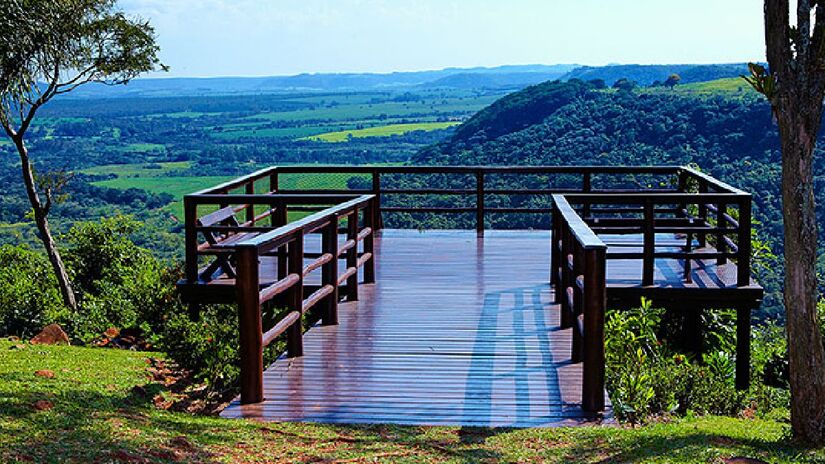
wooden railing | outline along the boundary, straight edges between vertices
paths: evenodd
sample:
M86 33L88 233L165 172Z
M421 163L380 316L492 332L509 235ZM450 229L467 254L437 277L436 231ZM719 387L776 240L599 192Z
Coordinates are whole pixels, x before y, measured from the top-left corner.
M573 328L571 359L574 363L583 362L582 395L582 407L587 411L600 411L604 409L605 366L604 337L604 322L606 306L606 267L605 258L607 247L577 214L562 195L554 195L553 230L553 244L551 251L552 274L556 283L555 290L556 302L561 306L561 328Z
M241 373L241 401L246 404L263 401L263 349L285 333L287 356L302 356L302 316L312 308L319 307L323 325L337 324L338 297L345 296L349 301L358 299L358 270L362 267L365 284L375 281L374 246L375 195L318 194L310 195L278 194L277 179L269 169L184 197L186 219L186 275L184 288L198 287L195 291L210 295L209 302L237 302L239 313ZM277 278L264 287L260 267L261 257L277 257ZM277 300L283 316L270 327L264 328L261 307ZM234 278L234 291L226 292L219 286L208 286L214 277ZM311 234L321 235L319 252L308 250L305 238ZM288 213L324 208L295 221L287 223ZM306 284L305 279L314 272L320 272L320 284L314 287ZM339 232L343 232L347 239L339 245ZM243 214L243 219L236 219L234 214ZM341 269L339 259L346 263ZM339 230L344 220L347 226Z
M356 300L358 293L358 268L365 266L365 283L374 282L374 254L370 210L374 197L366 195L345 202L258 236L243 241L233 246L237 256L237 279L236 290L238 295L241 356L241 403L255 403L263 400L263 348L283 334L287 335L287 353L289 357L303 356L302 331L302 315L318 304L323 304L321 322L325 325L336 325L338 321L337 309L339 297L339 286L346 283L348 300ZM286 269L279 271L279 280L264 288L260 288L259 257L285 247ZM261 305L283 293L286 294L285 303L286 315L271 328L264 331L262 325ZM305 235L321 232L321 252L314 260L305 264ZM317 269L321 271L321 280L319 288L306 297L304 293L304 278ZM339 222L347 219L347 240L339 246L338 236ZM358 210L366 210L364 227L359 226ZM342 255L346 260L346 268L339 274L338 261ZM364 241L364 252L358 256L358 244Z

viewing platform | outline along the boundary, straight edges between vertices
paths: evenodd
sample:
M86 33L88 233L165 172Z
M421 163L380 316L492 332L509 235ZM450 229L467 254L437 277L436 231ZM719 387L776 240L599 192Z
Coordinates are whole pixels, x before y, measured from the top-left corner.
M750 276L750 195L691 169L679 167L288 167L270 168L185 198L187 257L186 277L178 286L196 318L199 303L238 303L241 340L241 396L222 413L226 417L248 417L256 420L520 427L572 425L610 419L612 411L604 386L604 310L638 306L642 297L651 298L654 305L685 313L684 339L700 350L702 310L733 309L737 310L737 387L748 386L750 311L761 303L762 289ZM284 338L287 351L269 367L263 366L263 347ZM311 311L318 322L304 332L301 321ZM466 230L439 230L438 225L457 226Z

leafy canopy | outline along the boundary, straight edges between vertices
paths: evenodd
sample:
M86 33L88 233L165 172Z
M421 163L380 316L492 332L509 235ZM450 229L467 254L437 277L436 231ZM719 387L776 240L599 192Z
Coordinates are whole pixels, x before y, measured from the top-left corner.
M116 0L3 0L0 4L0 120L9 135L21 135L26 131L38 108L55 96L67 93L85 83L96 82L112 85L126 83L141 73L158 69L168 69L160 62L153 28L146 21L128 17L116 8Z

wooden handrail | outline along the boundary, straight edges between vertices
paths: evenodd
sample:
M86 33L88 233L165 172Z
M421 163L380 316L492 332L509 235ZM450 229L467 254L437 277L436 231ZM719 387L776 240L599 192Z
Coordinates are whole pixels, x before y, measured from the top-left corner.
M582 407L587 411L600 411L604 409L605 368L604 339L604 316L606 308L606 245L576 212L563 195L553 195L554 209L551 254L552 269L551 276L556 294L556 302L561 304L562 318L562 327L573 329L573 340L570 359L574 362L583 362L582 375Z
M236 289L240 322L241 358L241 403L255 403L263 400L263 372L262 349L280 336L286 334L288 357L303 356L302 314L323 303L322 325L338 324L337 309L340 283L346 281L347 296L351 301L358 298L358 269L364 267L367 278L374 279L373 219L371 211L376 197L364 194L296 221L226 246L237 258L237 272ZM259 259L262 254L277 251L279 255L279 274L281 274L280 263L286 261L285 275L276 282L261 290L258 272ZM262 328L261 305L281 295L289 313L265 333ZM320 231L322 235L322 251L317 258L305 265L304 235ZM339 245L338 240L338 227L341 220L347 220L347 234L350 245L344 250L348 267L342 276L338 276ZM304 277L320 269L322 273L321 286L304 298ZM362 209L365 213L363 227L359 223L359 213ZM364 242L364 252L358 256L358 242ZM219 242L212 247L222 247Z

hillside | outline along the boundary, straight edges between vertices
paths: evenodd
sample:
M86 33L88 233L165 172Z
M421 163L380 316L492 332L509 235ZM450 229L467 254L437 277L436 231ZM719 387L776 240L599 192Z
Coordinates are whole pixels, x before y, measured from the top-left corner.
M702 82L725 78L737 77L748 73L746 63L734 63L732 64L719 64L699 65L683 64L661 65L611 65L600 67L580 67L564 75L561 80L579 79L584 81L599 79L610 85L620 78L625 78L635 81L640 85L648 86L657 81L664 82L671 74L676 73L680 75L682 83Z

